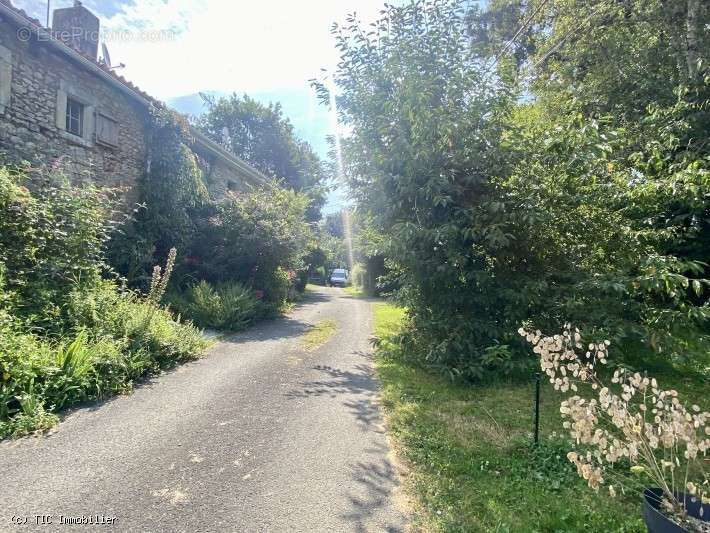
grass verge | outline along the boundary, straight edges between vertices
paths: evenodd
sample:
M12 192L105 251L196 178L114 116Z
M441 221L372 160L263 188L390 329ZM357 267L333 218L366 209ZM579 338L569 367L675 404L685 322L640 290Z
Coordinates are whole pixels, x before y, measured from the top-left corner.
M543 385L541 397L541 444L536 448L531 446L533 417L534 382L500 382L479 386L453 384L438 375L398 360L395 346L387 341L402 325L404 310L385 303L375 303L373 307L376 335L381 341L378 351L377 368L382 384L382 399L387 417L388 428L400 456L410 469L404 487L414 501L414 525L417 530L459 532L586 532L594 531L646 532L641 517L641 503L639 494L622 495L613 499L605 492L594 493L578 475L566 458L570 445L555 433L563 433L559 412L560 395L547 384ZM705 397L707 384L685 379L665 377L664 383L697 400Z
M332 320L325 320L317 323L304 334L302 341L303 348L309 351L313 351L327 342L336 331L336 322Z
M344 288L344 292L353 297L358 298L363 298L368 296L362 287L358 287L354 285L349 285Z

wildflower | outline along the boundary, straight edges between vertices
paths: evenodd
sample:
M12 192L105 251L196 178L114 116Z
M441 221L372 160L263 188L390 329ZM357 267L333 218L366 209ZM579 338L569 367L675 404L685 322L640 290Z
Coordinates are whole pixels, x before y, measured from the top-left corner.
M561 335L544 336L538 331L534 335L522 328L518 332L534 346L533 351L539 355L540 366L554 388L563 392L578 390L571 377L590 385L593 397L588 399L576 394L563 400L560 405L563 426L575 443L577 450L568 452L567 459L575 465L578 473L596 491L604 483L604 469L624 458L632 463L630 473L635 475L646 474L656 486L665 487L664 505L669 512L683 514L683 504L672 495L678 490L684 489L702 501L710 500L710 479L704 474L702 462L710 448L710 413L704 412L696 404L686 409L676 390L661 390L656 379L647 377L638 372L629 372L622 368L615 369L608 386L597 374L595 365L607 363L609 341L588 344L588 350L582 355L576 351L582 349L579 332L567 323ZM684 472L701 472L682 486L676 485L679 468ZM611 496L616 495L616 486L610 485L608 489Z

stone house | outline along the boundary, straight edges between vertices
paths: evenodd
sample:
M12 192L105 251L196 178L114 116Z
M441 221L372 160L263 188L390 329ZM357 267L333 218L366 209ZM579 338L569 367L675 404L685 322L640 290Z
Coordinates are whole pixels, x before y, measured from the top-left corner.
M145 170L148 157L146 140L149 126L149 108L162 104L116 73L111 67L98 59L99 19L77 1L73 7L54 10L51 30L15 7L8 0L0 0L0 158L6 161L28 161L34 165L59 165L76 180L90 178L101 184L126 188L128 199L134 199L135 184ZM266 180L262 174L193 128L192 150L197 156L211 194L219 197L227 190L242 190Z

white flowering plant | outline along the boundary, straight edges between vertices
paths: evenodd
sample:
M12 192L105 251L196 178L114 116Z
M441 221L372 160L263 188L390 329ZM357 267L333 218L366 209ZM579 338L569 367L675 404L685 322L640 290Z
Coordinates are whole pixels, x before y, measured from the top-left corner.
M606 365L609 357L609 340L584 345L579 330L567 324L561 334L545 337L541 332L521 328L517 331L529 342L540 359L540 366L556 390L570 394L560 405L564 427L578 447L577 451L570 451L567 456L590 487L597 490L604 485L613 497L618 490L626 492L631 486L630 479L633 474L646 473L663 492L661 508L678 521L697 531L706 531L687 515L681 494L685 493L694 501L710 502L710 487L706 469L710 447L710 413L704 412L696 405L688 406L680 400L676 390L663 390L656 379L620 368L614 371L598 373L598 365ZM582 397L587 392L592 398Z

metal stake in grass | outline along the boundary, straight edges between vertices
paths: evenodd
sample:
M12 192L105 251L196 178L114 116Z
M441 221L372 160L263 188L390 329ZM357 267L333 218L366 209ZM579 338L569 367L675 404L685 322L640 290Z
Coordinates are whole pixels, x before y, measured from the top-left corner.
M539 421L540 399L540 387L541 377L540 373L535 373L535 403L534 426L534 445L537 446L539 441Z

